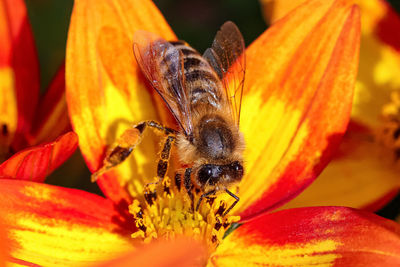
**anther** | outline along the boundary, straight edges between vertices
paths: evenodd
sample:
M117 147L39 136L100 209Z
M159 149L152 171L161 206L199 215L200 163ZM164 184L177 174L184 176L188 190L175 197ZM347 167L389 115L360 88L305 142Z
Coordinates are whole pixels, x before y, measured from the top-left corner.
M141 223L140 222L138 227L141 231L146 232L147 228L144 224Z
M211 206L212 206L216 198L217 197L208 197L207 199L207 203Z
M221 227L223 225L219 222L216 222L214 226L214 229L218 231Z
M143 213L141 209L140 211L136 213L136 217L139 218L143 219Z
M226 222L224 222L223 226L225 230L229 228L231 224Z
M155 200L156 200L157 196L157 195L156 191L148 191L144 193L144 198L145 198L147 203L151 206L153 205Z
M170 197L171 195L171 189L170 187L171 183L169 178L168 177L166 178L162 181L163 189L164 192L166 196Z
M171 196L171 192L169 187L165 186L164 187L164 193L165 191L166 195Z
M216 212L215 211L215 215L223 216L224 212L226 208L226 206L225 202L222 201L221 200L220 205Z

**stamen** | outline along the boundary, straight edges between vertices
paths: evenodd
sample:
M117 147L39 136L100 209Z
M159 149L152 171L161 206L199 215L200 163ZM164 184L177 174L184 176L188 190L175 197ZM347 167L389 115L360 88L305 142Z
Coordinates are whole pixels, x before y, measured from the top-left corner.
M202 202L198 211L193 211L193 205L188 193L184 190L180 190L176 185L172 183L170 177L165 177L161 183L147 185L145 189L143 204L136 198L129 207L129 211L133 216L136 226L138 230L132 234L132 238L140 238L145 242L149 242L155 238L162 238L167 239L172 238L177 235L185 235L206 243L209 249L209 253L213 252L219 244L224 236L225 231L229 228L232 223L236 222L241 218L237 216L223 215L228 205L224 200L215 201L216 197L214 196ZM194 202L197 203L201 193L194 193L195 197Z

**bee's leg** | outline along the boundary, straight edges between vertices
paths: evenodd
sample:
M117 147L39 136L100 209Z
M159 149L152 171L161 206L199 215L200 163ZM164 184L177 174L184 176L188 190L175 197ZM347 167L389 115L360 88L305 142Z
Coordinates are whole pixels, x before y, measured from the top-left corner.
M103 162L103 166L96 172L92 174L91 179L93 182L96 181L98 176L106 172L116 166L122 163L130 154L136 146L141 141L142 135L146 127L150 127L166 135L172 135L174 136L177 132L174 130L163 126L157 122L153 121L145 121L138 124L133 127L126 130L124 132L116 141L116 146L109 150Z
M233 203L232 204L224 213L223 216L227 215L229 212L238 202L240 200L239 197L234 194L227 189L225 189L225 190L228 194L234 198L235 198L235 202Z
M171 150L172 146L176 139L175 135L170 134L167 137L164 144L160 159L158 162L157 167L157 176L159 179L160 182L165 176L167 172L170 155Z
M210 195L214 194L217 191L215 190L216 189L212 190L201 195L199 200L196 206L196 211L198 211L202 200L204 199L202 198L206 198Z
M177 188L179 192L181 190L182 180L182 174L180 172L176 172L175 175L175 185Z
M191 200L192 204L192 209L194 212L194 196L192 191L193 189L193 185L191 179L191 173L192 169L191 168L187 168L185 171L184 176L184 185Z
M168 167L171 149L172 148L172 144L175 142L176 138L174 134L170 133L165 140L164 144L163 149L161 152L160 159L158 162L157 167L157 174L158 180L155 182L149 183L145 186L144 195L145 198L147 202L148 202L151 206L156 197L156 192L155 188L153 189L150 188L151 185L155 185L162 181L165 177L166 174L168 170Z

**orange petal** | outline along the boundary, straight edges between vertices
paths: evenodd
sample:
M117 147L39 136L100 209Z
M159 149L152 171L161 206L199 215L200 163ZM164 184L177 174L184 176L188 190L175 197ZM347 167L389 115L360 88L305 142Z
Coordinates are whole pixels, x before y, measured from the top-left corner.
M175 240L165 241L157 241L137 249L135 251L116 259L97 266L115 266L113 267L142 266L163 267L170 266L205 266L206 258L206 249L200 244L194 240L192 240L185 238L178 238Z
M359 208L367 207L373 211L380 208L392 199L389 196L395 197L395 193L400 187L399 170L391 156L382 149L380 145L373 141L373 134L364 127L352 123L343 139L335 156L315 182L297 197L282 208L336 205Z
M7 262L9 258L9 246L10 242L8 239L4 225L3 221L2 217L3 218L2 214L0 214L0 267L5 267Z
M229 235L217 249L211 260L214 266L335 266L398 266L400 262L400 226L392 221L387 220L374 214L341 207L316 207L312 208L293 209L282 211L272 214L264 215L259 218L244 224Z
M12 262L30 266L75 266L109 259L116 256L116 253L132 249L130 234L133 229L129 229L126 219L122 217L111 201L83 191L24 181L2 179L0 183L0 191L1 197L0 212L4 217L4 222L10 238Z
M153 3L147 0L115 0L109 1L79 0L75 2L68 35L66 64L67 101L73 127L79 137L80 148L92 173L101 166L107 146L111 146L124 130L141 121L151 119L158 119L152 103L151 95L146 88L135 61L132 48L132 38L135 31L140 29L156 33L167 39L175 39L175 35ZM127 193L120 187L133 177L146 177L151 179L155 174L154 168L149 168L149 164L154 164L156 153L156 142L152 139L143 138L143 146L139 146L136 152L127 163L105 175L106 178L99 178L99 185L108 197L117 201L123 198L127 198Z
M25 146L24 134L29 132L31 125L38 98L39 88L39 83L38 62L33 38L28 19L24 1L20 0L0 0L0 87L1 91L0 98L0 125L2 132L0 148L0 153L8 153L6 147L12 143L12 147L16 152Z
M65 67L63 63L51 83L43 98L41 98L35 117L33 128L29 140L29 145L36 145L45 142L49 142L55 139L59 136L71 130L71 127L69 119L65 96Z
M53 142L30 148L19 152L0 165L0 177L5 178L43 182L48 175L62 164L66 160L71 156L78 146L78 139L75 133L71 132L61 136Z
M349 118L357 68L360 30L359 11L356 7L340 1L320 1L309 2L272 26L247 49L248 66L246 72L245 90L242 106L241 128L245 136L247 148L245 152L247 172L240 186L240 200L237 206L244 220L280 205L294 197L312 182L327 164L333 151L337 146L346 128Z

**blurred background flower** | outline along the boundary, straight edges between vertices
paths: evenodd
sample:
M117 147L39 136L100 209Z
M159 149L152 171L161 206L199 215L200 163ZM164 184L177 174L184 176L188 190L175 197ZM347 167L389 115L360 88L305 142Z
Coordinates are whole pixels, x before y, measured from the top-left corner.
M39 96L39 65L34 41L24 1L20 0L11 1L3 0L0 3L0 93L0 177L11 179L15 178L42 182L49 174L66 160L77 149L77 136L71 132L67 133L71 128L68 117L65 96L65 87L64 68L63 64L55 74L55 78L51 82L49 87L43 95Z

